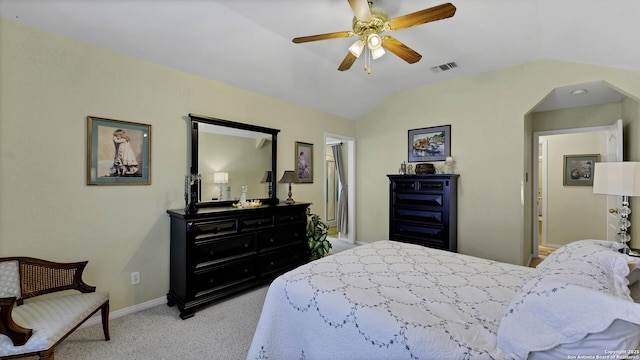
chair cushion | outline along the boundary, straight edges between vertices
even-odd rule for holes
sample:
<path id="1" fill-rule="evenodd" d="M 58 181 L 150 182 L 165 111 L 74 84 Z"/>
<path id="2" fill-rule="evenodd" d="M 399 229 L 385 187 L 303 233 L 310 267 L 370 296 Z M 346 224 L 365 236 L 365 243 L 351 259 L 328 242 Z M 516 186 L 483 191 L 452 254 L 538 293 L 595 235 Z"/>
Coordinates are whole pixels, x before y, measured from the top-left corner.
<path id="1" fill-rule="evenodd" d="M 19 266 L 18 261 L 2 261 L 0 264 L 0 297 L 16 297 L 18 300 L 21 296 L 21 292 L 19 280 Z"/>
<path id="2" fill-rule="evenodd" d="M 61 338 L 109 299 L 109 294 L 105 292 L 95 292 L 70 295 L 42 300 L 36 300 L 14 307 L 12 314 L 14 321 L 19 325 L 33 330 L 33 334 L 26 344 L 19 346 L 14 346 L 8 337 L 0 335 L 0 354 L 7 355 L 30 353 L 49 349 Z"/>

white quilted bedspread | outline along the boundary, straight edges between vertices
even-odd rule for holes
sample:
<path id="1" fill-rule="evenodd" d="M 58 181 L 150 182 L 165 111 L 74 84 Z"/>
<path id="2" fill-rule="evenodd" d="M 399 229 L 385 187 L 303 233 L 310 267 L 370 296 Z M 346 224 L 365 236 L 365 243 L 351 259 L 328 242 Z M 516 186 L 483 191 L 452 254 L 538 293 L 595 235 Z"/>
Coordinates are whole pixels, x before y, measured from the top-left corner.
<path id="1" fill-rule="evenodd" d="M 261 316 L 247 359 L 469 359 L 502 358 L 496 347 L 498 326 L 510 301 L 534 269 L 482 259 L 420 246 L 389 241 L 378 241 L 317 260 L 289 272 L 276 279 L 269 288 Z"/>

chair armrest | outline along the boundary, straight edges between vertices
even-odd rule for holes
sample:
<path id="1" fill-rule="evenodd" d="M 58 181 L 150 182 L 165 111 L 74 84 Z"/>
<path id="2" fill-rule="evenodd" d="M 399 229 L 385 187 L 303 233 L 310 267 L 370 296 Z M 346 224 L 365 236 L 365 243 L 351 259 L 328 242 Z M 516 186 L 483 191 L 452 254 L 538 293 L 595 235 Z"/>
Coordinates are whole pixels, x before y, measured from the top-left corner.
<path id="1" fill-rule="evenodd" d="M 9 297 L 7 298 L 0 298 L 0 333 L 8 336 L 11 340 L 14 346 L 24 345 L 32 335 L 32 329 L 25 328 L 15 323 L 12 318 L 11 314 L 16 301 L 16 297 Z"/>

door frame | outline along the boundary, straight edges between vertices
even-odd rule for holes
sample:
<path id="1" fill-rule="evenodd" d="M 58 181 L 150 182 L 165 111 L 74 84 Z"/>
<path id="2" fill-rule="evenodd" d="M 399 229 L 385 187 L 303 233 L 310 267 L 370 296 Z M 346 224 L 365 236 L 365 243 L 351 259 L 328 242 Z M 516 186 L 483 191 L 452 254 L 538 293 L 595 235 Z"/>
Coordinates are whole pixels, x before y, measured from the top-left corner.
<path id="1" fill-rule="evenodd" d="M 343 135 L 325 132 L 323 144 L 324 150 L 324 158 L 325 160 L 327 155 L 326 153 L 328 138 L 340 140 L 346 146 L 347 154 L 345 163 L 346 167 L 347 177 L 348 225 L 348 231 L 346 241 L 352 244 L 356 244 L 356 216 L 355 210 L 356 196 L 355 191 L 356 175 L 355 171 L 356 167 L 355 138 Z M 323 186 L 324 199 L 323 204 L 323 209 L 326 219 L 326 204 L 325 204 L 327 196 L 327 187 Z M 327 176 L 326 167 L 323 168 L 323 183 L 326 184 Z"/>

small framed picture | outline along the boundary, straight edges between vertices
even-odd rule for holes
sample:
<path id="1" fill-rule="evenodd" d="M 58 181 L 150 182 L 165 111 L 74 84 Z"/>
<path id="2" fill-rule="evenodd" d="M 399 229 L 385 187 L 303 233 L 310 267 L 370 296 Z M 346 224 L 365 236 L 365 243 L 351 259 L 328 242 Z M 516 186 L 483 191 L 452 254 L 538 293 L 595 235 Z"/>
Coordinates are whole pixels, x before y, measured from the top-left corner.
<path id="1" fill-rule="evenodd" d="M 564 159 L 563 166 L 564 170 L 563 175 L 563 186 L 593 186 L 593 174 L 595 163 L 600 161 L 600 154 L 585 154 L 583 155 L 564 155 Z"/>
<path id="2" fill-rule="evenodd" d="M 295 146 L 296 172 L 298 179 L 298 183 L 313 183 L 313 144 L 295 141 Z"/>
<path id="3" fill-rule="evenodd" d="M 440 126 L 409 130 L 408 133 L 408 162 L 437 161 L 444 161 L 447 157 L 451 155 L 451 125 Z"/>
<path id="4" fill-rule="evenodd" d="M 87 121 L 87 185 L 151 185 L 150 171 L 151 167 L 151 125 L 88 116 Z"/>

